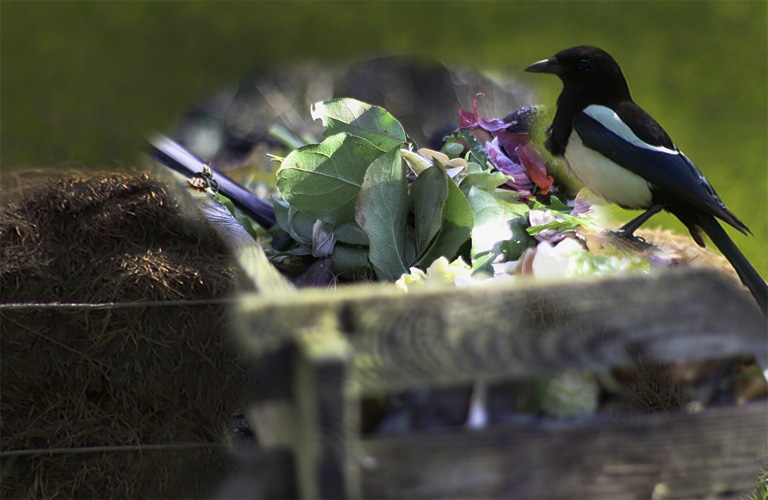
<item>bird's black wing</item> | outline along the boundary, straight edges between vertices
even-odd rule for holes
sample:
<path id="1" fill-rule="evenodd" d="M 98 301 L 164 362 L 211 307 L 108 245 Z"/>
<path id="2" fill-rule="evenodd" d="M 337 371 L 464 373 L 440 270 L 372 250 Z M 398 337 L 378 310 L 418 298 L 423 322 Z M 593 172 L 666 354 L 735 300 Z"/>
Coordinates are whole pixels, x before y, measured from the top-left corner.
<path id="1" fill-rule="evenodd" d="M 689 205 L 722 219 L 744 233 L 748 232 L 747 227 L 726 208 L 712 187 L 691 161 L 679 151 L 670 149 L 663 151 L 634 144 L 610 130 L 603 123 L 583 112 L 579 112 L 574 116 L 573 127 L 587 147 L 600 153 L 619 165 L 647 180 L 655 189 L 665 193 L 667 198 L 672 197 L 685 202 Z"/>
<path id="2" fill-rule="evenodd" d="M 630 100 L 625 100 L 614 104 L 613 109 L 621 121 L 625 123 L 640 140 L 652 146 L 659 146 L 674 150 L 677 150 L 672 140 L 660 124 L 655 120 L 637 104 Z"/>

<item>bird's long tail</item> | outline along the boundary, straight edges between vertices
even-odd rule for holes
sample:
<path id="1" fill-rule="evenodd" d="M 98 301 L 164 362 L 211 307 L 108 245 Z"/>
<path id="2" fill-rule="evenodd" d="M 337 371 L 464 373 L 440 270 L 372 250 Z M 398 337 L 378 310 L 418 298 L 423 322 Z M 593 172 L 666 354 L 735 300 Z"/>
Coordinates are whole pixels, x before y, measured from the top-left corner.
<path id="1" fill-rule="evenodd" d="M 742 282 L 751 292 L 764 314 L 768 317 L 768 285 L 741 252 L 718 222 L 713 216 L 706 214 L 701 214 L 698 218 L 697 225 L 699 225 L 710 238 L 715 245 L 731 264 L 736 271 Z"/>

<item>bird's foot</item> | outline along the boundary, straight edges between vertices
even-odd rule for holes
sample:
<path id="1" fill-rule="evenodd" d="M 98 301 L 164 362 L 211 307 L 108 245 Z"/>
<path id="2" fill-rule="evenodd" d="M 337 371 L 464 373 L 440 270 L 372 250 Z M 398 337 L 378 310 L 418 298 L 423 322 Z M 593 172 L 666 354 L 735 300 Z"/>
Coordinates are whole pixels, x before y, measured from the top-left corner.
<path id="1" fill-rule="evenodd" d="M 610 231 L 611 234 L 618 238 L 630 240 L 631 242 L 643 245 L 650 245 L 644 238 L 640 236 L 634 235 L 634 231 L 630 231 L 625 229 L 620 229 L 616 231 Z"/>

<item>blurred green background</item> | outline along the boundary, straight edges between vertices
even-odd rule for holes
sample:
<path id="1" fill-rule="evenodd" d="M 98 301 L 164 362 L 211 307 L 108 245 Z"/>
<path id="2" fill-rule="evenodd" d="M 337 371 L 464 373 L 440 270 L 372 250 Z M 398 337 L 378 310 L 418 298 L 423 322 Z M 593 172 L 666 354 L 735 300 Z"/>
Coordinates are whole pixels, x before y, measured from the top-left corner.
<path id="1" fill-rule="evenodd" d="M 768 1 L 500 2 L 489 1 L 371 2 L 204 2 L 56 2 L 3 0 L 0 4 L 0 163 L 1 169 L 71 165 L 118 167 L 142 162 L 143 139 L 149 132 L 169 130 L 190 104 L 242 76 L 275 64 L 311 59 L 339 63 L 367 56 L 394 53 L 426 57 L 507 74 L 536 89 L 543 103 L 552 106 L 561 86 L 556 78 L 522 73 L 521 68 L 569 46 L 586 43 L 606 48 L 622 65 L 636 100 L 655 116 L 710 180 L 731 209 L 753 230 L 755 237 L 746 238 L 732 231 L 736 241 L 764 276 L 768 270 Z M 672 216 L 656 216 L 650 224 L 686 231 Z"/>

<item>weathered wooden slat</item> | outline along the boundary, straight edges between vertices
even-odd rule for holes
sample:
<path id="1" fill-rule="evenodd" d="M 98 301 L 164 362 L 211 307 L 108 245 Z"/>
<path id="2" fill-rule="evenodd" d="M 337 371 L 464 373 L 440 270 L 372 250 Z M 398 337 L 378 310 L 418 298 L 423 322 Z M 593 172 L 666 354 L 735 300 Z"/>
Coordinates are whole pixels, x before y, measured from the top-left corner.
<path id="1" fill-rule="evenodd" d="M 253 445 L 235 448 L 234 458 L 236 466 L 229 476 L 218 488 L 211 497 L 215 500 L 254 499 L 268 499 L 273 500 L 298 498 L 298 486 L 295 473 L 295 456 L 289 448 L 263 448 Z"/>
<path id="2" fill-rule="evenodd" d="M 243 272 L 241 287 L 246 290 L 253 290 L 273 296 L 295 292 L 295 288 L 268 260 L 263 249 L 232 215 L 223 203 L 209 190 L 199 191 L 190 187 L 185 176 L 166 169 L 158 169 L 155 174 L 165 180 L 172 195 L 186 211 L 197 211 L 202 219 L 206 220 L 230 249 L 235 260 Z"/>
<path id="3" fill-rule="evenodd" d="M 294 433 L 293 442 L 299 482 L 300 497 L 310 499 L 331 499 L 360 498 L 359 469 L 356 465 L 356 450 L 358 422 L 357 401 L 348 394 L 350 370 L 349 366 L 350 352 L 348 344 L 341 334 L 331 329 L 319 328 L 304 330 L 297 339 L 295 352 L 293 381 L 296 407 L 296 414 L 292 421 Z"/>
<path id="4" fill-rule="evenodd" d="M 650 275 L 553 283 L 487 284 L 476 288 L 423 290 L 406 295 L 389 285 L 295 292 L 219 202 L 207 193 L 191 193 L 195 206 L 211 221 L 234 252 L 254 293 L 244 295 L 239 304 L 240 336 L 261 369 L 257 399 L 267 400 L 251 410 L 263 447 L 239 452 L 240 471 L 222 487 L 217 498 L 407 498 L 739 498 L 750 492 L 768 455 L 768 404 L 763 402 L 740 407 L 710 409 L 693 415 L 615 417 L 599 416 L 522 425 L 506 425 L 475 431 L 456 429 L 392 438 L 359 439 L 357 416 L 359 395 L 530 375 L 573 368 L 602 369 L 648 358 L 663 362 L 679 362 L 754 353 L 764 362 L 768 349 L 765 319 L 742 289 L 713 271 L 684 269 Z"/>
<path id="5" fill-rule="evenodd" d="M 240 302 L 241 336 L 253 356 L 269 353 L 288 343 L 301 328 L 327 324 L 345 333 L 355 350 L 353 388 L 361 394 L 401 390 L 427 384 L 448 385 L 483 379 L 525 376 L 574 368 L 599 369 L 630 364 L 635 360 L 648 358 L 663 362 L 679 362 L 746 354 L 767 355 L 765 319 L 750 299 L 732 281 L 713 271 L 684 269 L 649 275 L 558 283 L 492 284 L 471 288 L 416 291 L 407 295 L 391 287 L 359 286 L 330 291 L 302 291 L 286 299 L 247 294 Z"/>
<path id="6" fill-rule="evenodd" d="M 578 421 L 568 420 L 526 425 L 506 425 L 478 431 L 454 430 L 362 441 L 365 456 L 362 480 L 364 498 L 584 498 L 616 500 L 626 498 L 738 498 L 754 490 L 760 469 L 768 459 L 768 403 L 760 402 L 741 407 L 714 408 L 695 414 L 637 416 L 625 419 L 595 416 Z"/>

